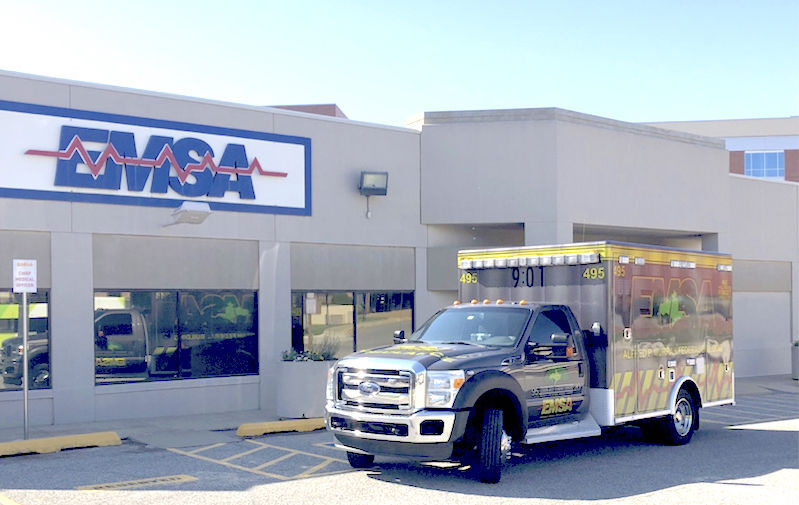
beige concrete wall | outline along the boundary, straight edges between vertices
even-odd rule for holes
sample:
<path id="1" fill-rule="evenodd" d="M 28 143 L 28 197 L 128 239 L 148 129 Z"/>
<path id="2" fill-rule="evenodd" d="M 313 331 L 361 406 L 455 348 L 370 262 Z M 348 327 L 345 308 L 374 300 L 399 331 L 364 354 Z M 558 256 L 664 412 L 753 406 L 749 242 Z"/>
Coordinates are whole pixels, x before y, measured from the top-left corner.
<path id="1" fill-rule="evenodd" d="M 526 111 L 476 111 L 441 113 L 425 113 L 422 131 L 422 178 L 421 182 L 422 198 L 421 206 L 422 222 L 426 224 L 471 223 L 517 223 L 529 220 L 552 220 L 556 213 L 556 200 L 552 189 L 556 183 L 555 133 L 553 120 L 554 114 L 547 111 L 530 110 Z"/>
<path id="2" fill-rule="evenodd" d="M 258 259 L 258 243 L 254 241 L 205 239 L 180 237 L 147 237 L 95 234 L 93 238 L 93 280 L 95 289 L 255 289 L 259 286 Z"/>
<path id="3" fill-rule="evenodd" d="M 728 154 L 720 141 L 695 137 L 674 137 L 662 130 L 645 127 L 617 127 L 607 121 L 597 122 L 568 117 L 557 123 L 558 169 L 557 197 L 559 221 L 596 225 L 661 230 L 682 230 L 700 232 L 725 232 L 728 225 L 727 207 L 723 203 L 729 199 Z"/>
<path id="4" fill-rule="evenodd" d="M 397 128 L 379 128 L 358 123 L 275 115 L 276 133 L 310 137 L 312 141 L 312 189 L 313 217 L 276 216 L 276 240 L 283 242 L 306 242 L 392 246 L 424 246 L 425 232 L 419 217 L 419 135 L 416 131 Z M 373 196 L 368 199 L 371 217 L 367 217 L 367 199 L 357 190 L 361 171 L 388 171 L 388 188 L 386 196 Z"/>
<path id="5" fill-rule="evenodd" d="M 414 248 L 326 245 L 293 243 L 291 247 L 291 290 L 413 290 L 415 286 Z"/>
<path id="6" fill-rule="evenodd" d="M 765 261 L 796 261 L 799 254 L 799 185 L 792 183 L 768 181 L 734 175 L 730 175 L 730 194 L 726 204 L 730 225 L 730 241 L 726 250 L 732 253 L 734 258 L 739 259 Z"/>
<path id="7" fill-rule="evenodd" d="M 21 232 L 0 230 L 0 289 L 10 289 L 12 285 L 12 268 L 14 259 L 37 259 L 37 284 L 39 288 L 51 288 L 51 259 L 50 234 L 41 232 Z"/>
<path id="8" fill-rule="evenodd" d="M 799 116 L 791 116 L 793 117 L 749 119 L 702 121 L 683 121 L 648 123 L 653 126 L 717 138 L 760 136 L 774 136 L 795 135 L 799 134 Z"/>

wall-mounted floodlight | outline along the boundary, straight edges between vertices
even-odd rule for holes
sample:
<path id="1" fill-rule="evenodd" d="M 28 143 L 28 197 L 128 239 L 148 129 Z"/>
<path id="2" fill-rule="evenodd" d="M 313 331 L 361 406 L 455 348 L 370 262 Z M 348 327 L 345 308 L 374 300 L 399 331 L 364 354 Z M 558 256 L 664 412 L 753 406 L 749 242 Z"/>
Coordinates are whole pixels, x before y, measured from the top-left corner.
<path id="1" fill-rule="evenodd" d="M 369 196 L 382 196 L 387 194 L 387 186 L 388 172 L 380 172 L 362 171 L 360 175 L 359 191 L 361 195 L 366 196 L 367 206 L 366 219 L 371 218 L 371 213 L 369 205 Z"/>
<path id="2" fill-rule="evenodd" d="M 365 196 L 386 195 L 387 193 L 387 186 L 388 172 L 378 172 L 362 171 L 360 177 L 359 190 L 361 195 Z"/>
<path id="3" fill-rule="evenodd" d="M 211 211 L 209 204 L 205 202 L 185 201 L 172 212 L 173 221 L 171 225 L 183 223 L 190 224 L 200 224 L 210 215 Z"/>

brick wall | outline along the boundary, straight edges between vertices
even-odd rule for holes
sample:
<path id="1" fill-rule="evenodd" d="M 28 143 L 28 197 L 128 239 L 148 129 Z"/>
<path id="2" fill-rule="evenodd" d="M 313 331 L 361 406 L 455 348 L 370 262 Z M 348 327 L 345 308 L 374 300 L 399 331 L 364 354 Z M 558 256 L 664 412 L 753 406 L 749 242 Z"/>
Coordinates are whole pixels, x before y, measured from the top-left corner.
<path id="1" fill-rule="evenodd" d="M 790 181 L 799 182 L 799 150 L 785 150 L 785 180 Z"/>
<path id="2" fill-rule="evenodd" d="M 730 173 L 745 175 L 745 151 L 730 151 Z"/>

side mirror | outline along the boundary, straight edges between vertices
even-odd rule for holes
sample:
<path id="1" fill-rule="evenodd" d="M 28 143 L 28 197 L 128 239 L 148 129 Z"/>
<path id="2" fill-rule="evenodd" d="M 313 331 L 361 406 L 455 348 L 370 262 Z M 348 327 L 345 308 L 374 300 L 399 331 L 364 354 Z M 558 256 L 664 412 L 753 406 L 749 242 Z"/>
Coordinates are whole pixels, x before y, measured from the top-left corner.
<path id="1" fill-rule="evenodd" d="M 560 358 L 562 359 L 569 356 L 567 351 L 570 335 L 561 333 L 555 333 L 550 336 L 550 341 L 541 343 L 533 342 L 528 341 L 526 345 L 526 352 L 530 359 L 551 359 L 555 360 Z"/>
<path id="2" fill-rule="evenodd" d="M 393 336 L 393 340 L 395 344 L 399 344 L 407 342 L 407 339 L 406 339 L 404 330 L 395 330 Z"/>

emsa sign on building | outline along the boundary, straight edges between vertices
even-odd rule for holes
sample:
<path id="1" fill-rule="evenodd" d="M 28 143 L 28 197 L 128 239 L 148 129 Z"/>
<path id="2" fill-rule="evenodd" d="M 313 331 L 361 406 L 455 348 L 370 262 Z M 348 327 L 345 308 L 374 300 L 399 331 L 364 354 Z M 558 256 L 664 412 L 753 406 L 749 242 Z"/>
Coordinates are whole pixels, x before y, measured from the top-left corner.
<path id="1" fill-rule="evenodd" d="M 310 188 L 310 139 L 242 130 L 0 101 L 0 134 L 4 140 L 0 158 L 0 196 L 12 197 L 167 207 L 175 207 L 185 200 L 207 202 L 213 210 L 223 210 L 300 215 L 311 215 Z"/>

